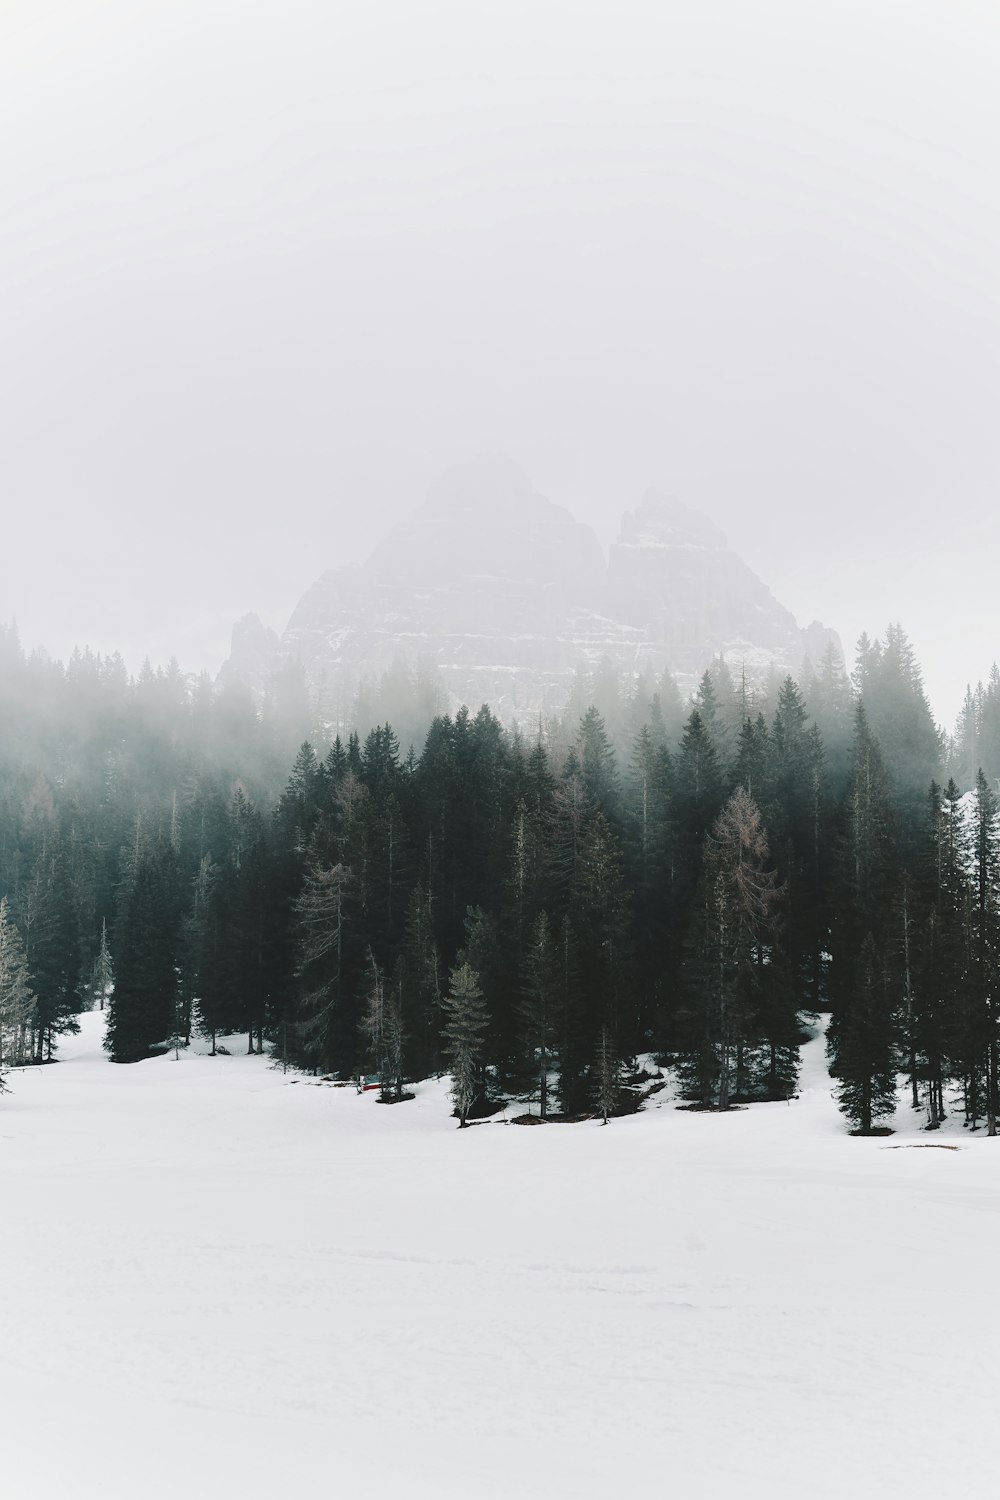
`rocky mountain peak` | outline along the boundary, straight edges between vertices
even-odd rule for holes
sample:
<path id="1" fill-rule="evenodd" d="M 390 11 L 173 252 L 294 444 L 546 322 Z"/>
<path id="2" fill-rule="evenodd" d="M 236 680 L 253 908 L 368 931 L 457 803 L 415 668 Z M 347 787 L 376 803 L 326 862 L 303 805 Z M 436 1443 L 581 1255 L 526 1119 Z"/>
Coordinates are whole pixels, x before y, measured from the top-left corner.
<path id="1" fill-rule="evenodd" d="M 626 511 L 623 517 L 619 539 L 619 545 L 655 547 L 663 546 L 726 549 L 726 538 L 720 528 L 706 516 L 691 508 L 675 497 L 655 489 L 648 489 L 635 512 Z"/>
<path id="2" fill-rule="evenodd" d="M 281 642 L 275 630 L 265 626 L 255 613 L 249 613 L 233 625 L 230 656 L 220 672 L 220 681 L 240 681 L 258 692 L 262 692 L 281 654 Z"/>
<path id="3" fill-rule="evenodd" d="M 717 654 L 740 662 L 750 677 L 764 678 L 770 668 L 797 673 L 807 649 L 816 659 L 831 633 L 814 624 L 807 634 L 735 553 L 713 521 L 666 493 L 650 489 L 625 517 L 607 563 L 593 530 L 538 493 L 520 467 L 506 458 L 489 457 L 456 466 L 434 483 L 420 507 L 394 525 L 361 566 L 329 570 L 304 594 L 279 644 L 252 615 L 235 627 L 232 658 L 224 670 L 260 689 L 269 674 L 300 662 L 329 722 L 349 724 L 358 686 L 418 665 L 442 687 L 448 707 L 490 705 L 505 722 L 536 725 L 539 714 L 561 714 L 577 671 L 604 664 L 623 677 L 672 673 L 687 692 Z"/>
<path id="4" fill-rule="evenodd" d="M 555 588 L 569 601 L 592 593 L 602 581 L 605 560 L 595 534 L 567 511 L 538 494 L 518 465 L 502 457 L 484 457 L 452 468 L 431 487 L 422 505 L 391 529 L 364 566 L 365 575 L 378 583 L 429 584 L 459 592 L 473 580 L 492 579 L 517 590 L 542 583 Z"/>

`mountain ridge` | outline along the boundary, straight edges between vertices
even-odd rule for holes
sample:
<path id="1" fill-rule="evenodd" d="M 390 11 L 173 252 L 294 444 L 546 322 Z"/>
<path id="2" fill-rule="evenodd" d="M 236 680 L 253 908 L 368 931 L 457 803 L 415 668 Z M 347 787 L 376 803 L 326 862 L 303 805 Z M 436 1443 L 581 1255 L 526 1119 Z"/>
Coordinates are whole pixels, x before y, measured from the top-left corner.
<path id="1" fill-rule="evenodd" d="M 439 679 L 451 708 L 486 703 L 506 722 L 525 724 L 563 710 L 577 672 L 607 665 L 622 677 L 672 673 L 685 693 L 719 654 L 741 663 L 750 681 L 761 681 L 772 671 L 797 673 L 807 655 L 817 659 L 831 642 L 840 650 L 837 634 L 816 621 L 804 629 L 734 551 L 714 521 L 659 490 L 647 490 L 634 510 L 627 511 L 606 559 L 594 530 L 539 494 L 516 463 L 495 457 L 455 466 L 432 485 L 422 505 L 391 527 L 362 564 L 328 569 L 305 591 L 280 638 L 251 614 L 234 626 L 232 651 L 220 674 L 264 693 L 273 675 L 298 664 L 331 722 L 346 722 L 350 700 L 361 684 L 405 666 L 427 670 Z"/>

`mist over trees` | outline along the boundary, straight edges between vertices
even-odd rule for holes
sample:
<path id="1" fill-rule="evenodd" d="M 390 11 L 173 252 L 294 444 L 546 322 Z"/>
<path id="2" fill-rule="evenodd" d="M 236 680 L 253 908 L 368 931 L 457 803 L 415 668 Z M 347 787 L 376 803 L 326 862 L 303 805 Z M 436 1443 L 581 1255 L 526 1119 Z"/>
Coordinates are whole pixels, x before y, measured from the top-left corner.
<path id="1" fill-rule="evenodd" d="M 619 682 L 604 669 L 578 675 L 565 713 L 528 736 L 506 729 L 487 708 L 439 713 L 425 678 L 409 680 L 431 715 L 420 740 L 404 744 L 389 720 L 331 739 L 308 695 L 289 692 L 287 715 L 234 685 L 187 680 L 174 665 L 130 679 L 121 660 L 77 652 L 66 667 L 24 653 L 11 629 L 0 635 L 0 1069 L 50 1061 L 82 1008 L 107 1007 L 109 1054 L 123 1064 L 201 1035 L 243 1035 L 247 1051 L 270 1051 L 277 1063 L 343 1079 L 375 1074 L 386 1102 L 403 1098 L 405 1081 L 448 1069 L 460 1124 L 510 1098 L 549 1118 L 627 1109 L 643 1055 L 673 1068 L 692 1107 L 717 1109 L 794 1094 L 802 1029 L 811 1012 L 830 1011 L 829 1052 L 841 1106 L 851 1126 L 867 1133 L 892 1110 L 899 1071 L 931 1127 L 956 1109 L 970 1126 L 994 1131 L 1000 1100 L 996 994 L 1000 949 L 1000 825 L 995 790 L 1000 758 L 1000 677 L 969 693 L 954 740 L 936 729 L 910 642 L 896 625 L 879 640 L 862 639 L 850 679 L 832 650 L 800 676 L 754 684 L 719 658 L 684 705 L 672 680 Z"/>

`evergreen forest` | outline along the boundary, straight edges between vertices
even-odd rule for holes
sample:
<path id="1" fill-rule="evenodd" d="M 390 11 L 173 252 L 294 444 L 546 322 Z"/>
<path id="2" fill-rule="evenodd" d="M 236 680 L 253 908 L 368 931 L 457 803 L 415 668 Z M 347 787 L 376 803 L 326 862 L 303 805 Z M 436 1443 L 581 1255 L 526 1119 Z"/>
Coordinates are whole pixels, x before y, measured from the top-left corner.
<path id="1" fill-rule="evenodd" d="M 674 683 L 579 675 L 567 713 L 527 734 L 506 729 L 486 707 L 445 714 L 424 685 L 405 710 L 410 740 L 402 744 L 392 723 L 313 723 L 302 683 L 284 705 L 257 701 L 240 685 L 188 679 L 175 665 L 130 678 L 121 660 L 77 652 L 66 667 L 24 652 L 13 629 L 0 628 L 0 1072 L 59 1061 L 59 1040 L 84 1009 L 106 1008 L 109 1057 L 124 1065 L 202 1036 L 332 1080 L 375 1080 L 385 1103 L 405 1101 L 409 1082 L 447 1071 L 460 1126 L 511 1101 L 547 1119 L 609 1118 L 632 1107 L 659 1067 L 670 1069 L 691 1109 L 724 1109 L 795 1094 L 799 1046 L 818 1013 L 829 1013 L 828 1052 L 846 1127 L 867 1135 L 893 1114 L 900 1085 L 930 1130 L 955 1114 L 970 1128 L 996 1133 L 1000 1038 L 1000 673 L 968 694 L 953 737 L 935 726 L 913 649 L 900 626 L 861 641 L 850 677 L 833 650 L 799 676 L 750 687 L 720 658 L 684 704 Z"/>

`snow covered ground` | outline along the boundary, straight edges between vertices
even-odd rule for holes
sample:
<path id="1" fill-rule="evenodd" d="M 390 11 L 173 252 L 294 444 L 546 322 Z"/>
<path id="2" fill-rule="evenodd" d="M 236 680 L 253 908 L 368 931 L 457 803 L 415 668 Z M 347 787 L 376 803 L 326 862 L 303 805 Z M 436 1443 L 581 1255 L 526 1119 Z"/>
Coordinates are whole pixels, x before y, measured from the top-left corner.
<path id="1" fill-rule="evenodd" d="M 115 1068 L 100 1051 L 100 1016 L 88 1015 L 57 1066 L 15 1074 L 0 1104 L 0 1489 L 13 1500 L 189 1500 L 405 1492 L 413 1496 L 568 1500 L 609 1495 L 888 1497 L 990 1486 L 995 1462 L 1000 1334 L 996 1255 L 1000 1225 L 1000 1144 L 955 1128 L 923 1135 L 905 1110 L 891 1139 L 850 1139 L 834 1110 L 819 1039 L 806 1047 L 802 1098 L 718 1117 L 661 1107 L 614 1123 L 524 1129 L 491 1123 L 458 1133 L 441 1083 L 422 1085 L 414 1102 L 386 1109 L 373 1097 L 280 1075 L 261 1058 L 189 1056 Z"/>

